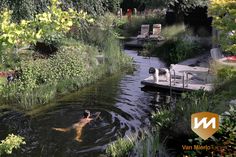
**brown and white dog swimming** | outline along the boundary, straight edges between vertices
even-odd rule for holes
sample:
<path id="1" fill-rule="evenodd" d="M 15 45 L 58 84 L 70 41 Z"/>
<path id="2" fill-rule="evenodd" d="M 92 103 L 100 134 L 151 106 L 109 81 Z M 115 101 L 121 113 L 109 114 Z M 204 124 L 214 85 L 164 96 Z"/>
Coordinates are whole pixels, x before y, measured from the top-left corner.
<path id="1" fill-rule="evenodd" d="M 164 76 L 165 77 L 165 81 L 167 81 L 168 82 L 170 78 L 170 73 L 169 69 L 165 68 L 161 68 L 159 69 L 152 67 L 150 67 L 149 70 L 149 75 L 150 73 L 153 77 L 155 83 L 158 83 L 160 79 L 160 76 Z"/>

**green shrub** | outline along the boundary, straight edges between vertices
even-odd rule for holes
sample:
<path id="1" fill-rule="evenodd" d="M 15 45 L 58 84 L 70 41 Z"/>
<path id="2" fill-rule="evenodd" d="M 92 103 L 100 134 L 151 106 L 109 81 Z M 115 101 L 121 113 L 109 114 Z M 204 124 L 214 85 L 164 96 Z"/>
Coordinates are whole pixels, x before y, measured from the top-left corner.
<path id="1" fill-rule="evenodd" d="M 236 69 L 233 67 L 228 66 L 225 66 L 221 67 L 219 70 L 218 68 L 217 75 L 218 81 L 220 82 L 224 81 L 224 82 L 231 79 L 236 77 Z"/>
<path id="2" fill-rule="evenodd" d="M 115 38 L 109 38 L 115 42 L 110 41 L 108 45 L 103 49 L 104 57 L 105 62 L 100 64 L 97 62 L 96 56 L 100 53 L 96 47 L 88 46 L 77 42 L 73 42 L 73 39 L 71 44 L 67 41 L 61 46 L 59 51 L 53 56 L 47 59 L 25 60 L 21 61 L 21 65 L 20 68 L 23 72 L 21 78 L 10 84 L 5 84 L 3 89 L 1 92 L 1 98 L 5 103 L 10 104 L 18 104 L 25 109 L 29 109 L 36 105 L 45 104 L 51 101 L 55 97 L 57 93 L 66 94 L 64 93 L 75 91 L 88 84 L 91 83 L 100 78 L 107 73 L 111 73 L 120 69 L 130 63 L 130 60 L 124 53 L 120 52 L 120 48 L 118 42 Z"/>
<path id="3" fill-rule="evenodd" d="M 230 100 L 231 98 L 235 98 L 235 94 L 229 95 L 231 94 L 226 94 L 221 90 L 214 93 L 207 93 L 203 91 L 198 91 L 190 93 L 183 93 L 180 98 L 176 103 L 174 107 L 167 110 L 161 110 L 153 115 L 152 118 L 153 124 L 160 128 L 160 133 L 161 141 L 160 139 L 161 144 L 166 138 L 168 143 L 171 145 L 171 143 L 175 142 L 179 143 L 178 146 L 184 145 L 188 144 L 188 139 L 196 136 L 191 129 L 191 114 L 199 112 L 211 112 L 219 114 L 230 115 L 233 113 L 235 114 L 235 109 L 230 108 L 230 113 L 225 111 L 229 110 L 229 105 L 226 105 L 226 102 Z M 222 129 L 217 133 L 215 137 L 220 141 L 230 141 L 230 143 L 233 143 L 232 139 L 234 139 L 235 133 L 235 122 L 231 119 L 235 118 L 235 115 L 229 117 L 225 116 L 227 120 L 222 123 Z M 215 143 L 206 143 L 205 144 L 211 145 Z M 182 151 L 177 150 L 173 150 L 179 153 Z M 236 93 L 231 90 L 233 89 L 229 89 L 234 93 Z M 201 156 L 205 155 L 204 152 Z M 188 153 L 194 153 L 193 151 Z M 206 141 L 211 141 L 210 139 Z M 175 149 L 179 149 L 178 147 Z M 193 155 L 197 154 L 190 154 Z M 193 143 L 191 144 L 197 144 Z"/>
<path id="4" fill-rule="evenodd" d="M 144 54 L 145 52 L 152 56 L 156 56 L 159 57 L 169 64 L 175 64 L 188 58 L 196 56 L 201 53 L 202 53 L 203 50 L 198 43 L 195 42 L 190 40 L 186 40 L 182 38 L 176 38 L 178 39 L 174 39 L 168 40 L 162 44 L 160 45 L 158 45 L 151 43 L 145 45 Z"/>
<path id="5" fill-rule="evenodd" d="M 162 36 L 164 36 L 166 40 L 162 43 L 156 44 L 156 42 L 148 42 L 148 43 L 144 45 L 144 50 L 140 53 L 143 55 L 154 56 L 159 57 L 163 60 L 168 64 L 175 64 L 179 62 L 189 58 L 194 57 L 205 52 L 204 50 L 204 46 L 198 41 L 196 41 L 192 35 L 192 31 L 191 30 L 186 28 L 187 27 L 183 24 L 175 24 L 177 25 L 167 26 L 162 29 Z"/>
<path id="6" fill-rule="evenodd" d="M 18 103 L 22 106 L 27 108 L 33 104 L 43 104 L 48 103 L 48 101 L 54 98 L 57 91 L 62 86 L 56 86 L 61 82 L 69 80 L 76 80 L 81 84 L 86 84 L 90 78 L 94 69 L 96 65 L 93 60 L 95 60 L 95 56 L 98 52 L 94 51 L 88 52 L 87 51 L 92 49 L 90 47 L 83 45 L 74 47 L 64 46 L 57 54 L 49 59 L 44 59 L 30 60 L 22 62 L 21 66 L 22 74 L 20 80 L 16 80 L 14 83 L 6 84 L 4 88 L 1 93 L 2 96 L 7 102 Z M 88 58 L 93 55 L 92 59 Z M 91 53 L 90 56 L 86 54 Z M 82 83 L 81 82 L 86 82 Z"/>
<path id="7" fill-rule="evenodd" d="M 173 116 L 170 110 L 163 110 L 159 111 L 155 113 L 152 114 L 152 118 L 153 124 L 157 125 L 157 126 L 162 128 L 166 128 L 170 127 L 171 123 L 172 125 L 172 120 Z"/>
<path id="8" fill-rule="evenodd" d="M 12 154 L 13 149 L 17 149 L 21 147 L 20 146 L 21 144 L 25 144 L 24 138 L 20 136 L 12 135 L 14 134 L 9 134 L 6 138 L 6 139 L 1 141 L 0 146 L 0 156 L 1 156 L 5 154 Z"/>

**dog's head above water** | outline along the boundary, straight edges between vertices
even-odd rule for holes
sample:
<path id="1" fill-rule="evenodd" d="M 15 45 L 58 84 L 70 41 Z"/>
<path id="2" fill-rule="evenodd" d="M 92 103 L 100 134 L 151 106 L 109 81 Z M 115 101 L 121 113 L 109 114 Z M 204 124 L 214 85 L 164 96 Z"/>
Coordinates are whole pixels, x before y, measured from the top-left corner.
<path id="1" fill-rule="evenodd" d="M 149 70 L 149 74 L 155 74 L 156 70 L 154 67 L 150 67 Z"/>

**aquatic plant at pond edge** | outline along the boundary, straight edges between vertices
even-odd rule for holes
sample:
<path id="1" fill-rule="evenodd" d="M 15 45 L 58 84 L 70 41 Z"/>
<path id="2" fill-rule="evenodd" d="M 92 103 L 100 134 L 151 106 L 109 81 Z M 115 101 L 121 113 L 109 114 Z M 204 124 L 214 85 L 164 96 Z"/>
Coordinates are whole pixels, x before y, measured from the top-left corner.
<path id="1" fill-rule="evenodd" d="M 160 45 L 155 45 L 152 43 L 147 44 L 146 43 L 145 48 L 141 54 L 147 54 L 147 56 L 156 56 L 163 60 L 169 64 L 175 64 L 186 59 L 196 56 L 204 52 L 200 45 L 196 42 L 191 41 L 182 39 L 183 38 L 176 38 L 178 39 L 174 39 L 168 40 L 162 44 Z"/>
<path id="2" fill-rule="evenodd" d="M 205 112 L 207 111 L 215 113 L 220 114 L 228 113 L 227 110 L 232 111 L 227 103 L 227 102 L 233 98 L 235 98 L 235 94 L 233 94 L 235 90 L 230 89 L 229 91 L 225 93 L 224 89 L 217 90 L 215 93 L 206 93 L 202 91 L 195 92 L 186 94 L 182 94 L 182 97 L 178 100 L 173 108 L 158 111 L 158 112 L 153 114 L 153 124 L 157 125 L 160 129 L 160 136 L 161 141 L 167 138 L 167 148 L 171 145 L 172 151 L 178 151 L 174 153 L 182 154 L 183 152 L 181 148 L 181 144 L 188 144 L 188 139 L 192 138 L 196 138 L 196 135 L 192 132 L 190 124 L 191 114 L 199 112 Z M 229 137 L 227 132 L 220 134 L 216 133 L 215 138 L 219 139 L 225 136 L 229 138 L 233 136 L 231 134 Z M 234 121 L 226 121 L 228 122 L 227 126 L 234 126 Z M 226 124 L 222 123 L 224 129 L 226 132 Z M 230 128 L 231 131 L 235 132 L 234 128 Z M 178 144 L 173 147 L 173 142 Z M 235 89 L 235 86 L 232 87 Z M 231 90 L 231 95 L 230 93 Z"/>
<path id="3" fill-rule="evenodd" d="M 117 51 L 112 51 L 111 55 L 107 54 L 108 61 L 101 64 L 97 61 L 96 57 L 99 53 L 95 47 L 84 45 L 85 44 L 74 43 L 75 45 L 60 46 L 62 47 L 57 53 L 57 54 L 48 59 L 42 59 L 30 60 L 22 61 L 20 69 L 22 70 L 22 74 L 21 79 L 9 84 L 5 84 L 3 89 L 0 92 L 2 97 L 1 100 L 8 104 L 19 104 L 21 108 L 28 109 L 32 108 L 35 105 L 45 104 L 51 101 L 58 94 L 66 94 L 64 93 L 75 91 L 86 85 L 91 83 L 99 79 L 104 75 L 108 73 L 112 73 L 124 67 L 129 66 L 130 62 L 129 58 L 117 49 Z M 115 59 L 117 61 L 110 62 Z"/>
<path id="4" fill-rule="evenodd" d="M 21 147 L 20 146 L 21 144 L 25 144 L 24 138 L 23 137 L 12 134 L 10 134 L 5 138 L 7 139 L 2 140 L 0 144 L 0 156 L 1 156 L 5 154 L 11 154 L 13 150 L 13 149 L 17 149 Z"/>
<path id="5" fill-rule="evenodd" d="M 129 155 L 131 151 L 134 147 L 135 143 L 135 138 L 131 136 L 128 136 L 124 138 L 119 138 L 114 142 L 108 145 L 107 150 L 106 148 L 106 152 L 109 156 L 114 157 L 120 157 L 129 156 Z"/>
<path id="6" fill-rule="evenodd" d="M 166 157 L 168 156 L 168 154 L 165 149 L 163 143 L 160 143 L 159 134 L 159 133 L 158 129 L 154 127 L 151 131 L 145 130 L 141 131 L 139 136 L 138 136 L 134 134 L 127 136 L 123 138 L 118 138 L 118 140 L 108 145 L 108 147 L 106 149 L 106 154 L 113 157 L 122 157 L 127 156 L 133 157 L 131 156 L 144 157 L 153 157 L 159 155 Z M 129 147 L 126 146 L 129 144 Z"/>
<path id="7" fill-rule="evenodd" d="M 159 135 L 159 133 L 157 129 L 152 129 L 152 131 L 144 131 L 141 133 L 141 137 L 136 140 L 134 150 L 133 148 L 132 154 L 133 156 L 146 157 L 151 157 L 159 155 L 157 154 L 162 154 L 162 156 L 165 156 L 164 153 L 165 155 L 164 151 L 163 146 L 160 142 Z"/>
<path id="8" fill-rule="evenodd" d="M 208 48 L 208 44 L 201 42 L 201 38 L 199 38 L 192 36 L 192 31 L 183 24 L 174 24 L 176 25 L 169 26 L 165 26 L 162 30 L 162 36 L 164 36 L 166 40 L 157 44 L 155 43 L 157 42 L 149 42 L 145 44 L 144 43 L 144 48 L 141 52 L 141 55 L 158 57 L 163 60 L 168 64 L 175 64 L 186 59 L 188 59 L 199 55 L 205 52 Z"/>

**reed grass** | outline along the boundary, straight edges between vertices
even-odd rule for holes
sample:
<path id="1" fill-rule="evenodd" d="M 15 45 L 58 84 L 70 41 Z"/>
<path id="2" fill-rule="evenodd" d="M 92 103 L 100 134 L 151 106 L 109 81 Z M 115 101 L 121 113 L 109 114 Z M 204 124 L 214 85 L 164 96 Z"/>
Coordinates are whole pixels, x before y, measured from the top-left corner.
<path id="1" fill-rule="evenodd" d="M 179 36 L 187 33 L 191 34 L 190 32 L 192 31 L 188 31 L 186 27 L 182 22 L 181 24 L 177 24 L 169 26 L 165 26 L 162 30 L 161 34 L 168 40 L 173 39 L 179 37 Z"/>
<path id="2" fill-rule="evenodd" d="M 135 138 L 132 136 L 127 136 L 124 138 L 119 138 L 114 142 L 108 145 L 108 148 L 107 146 L 106 152 L 109 156 L 114 157 L 122 157 L 129 156 L 130 152 L 131 152 L 135 145 Z"/>

